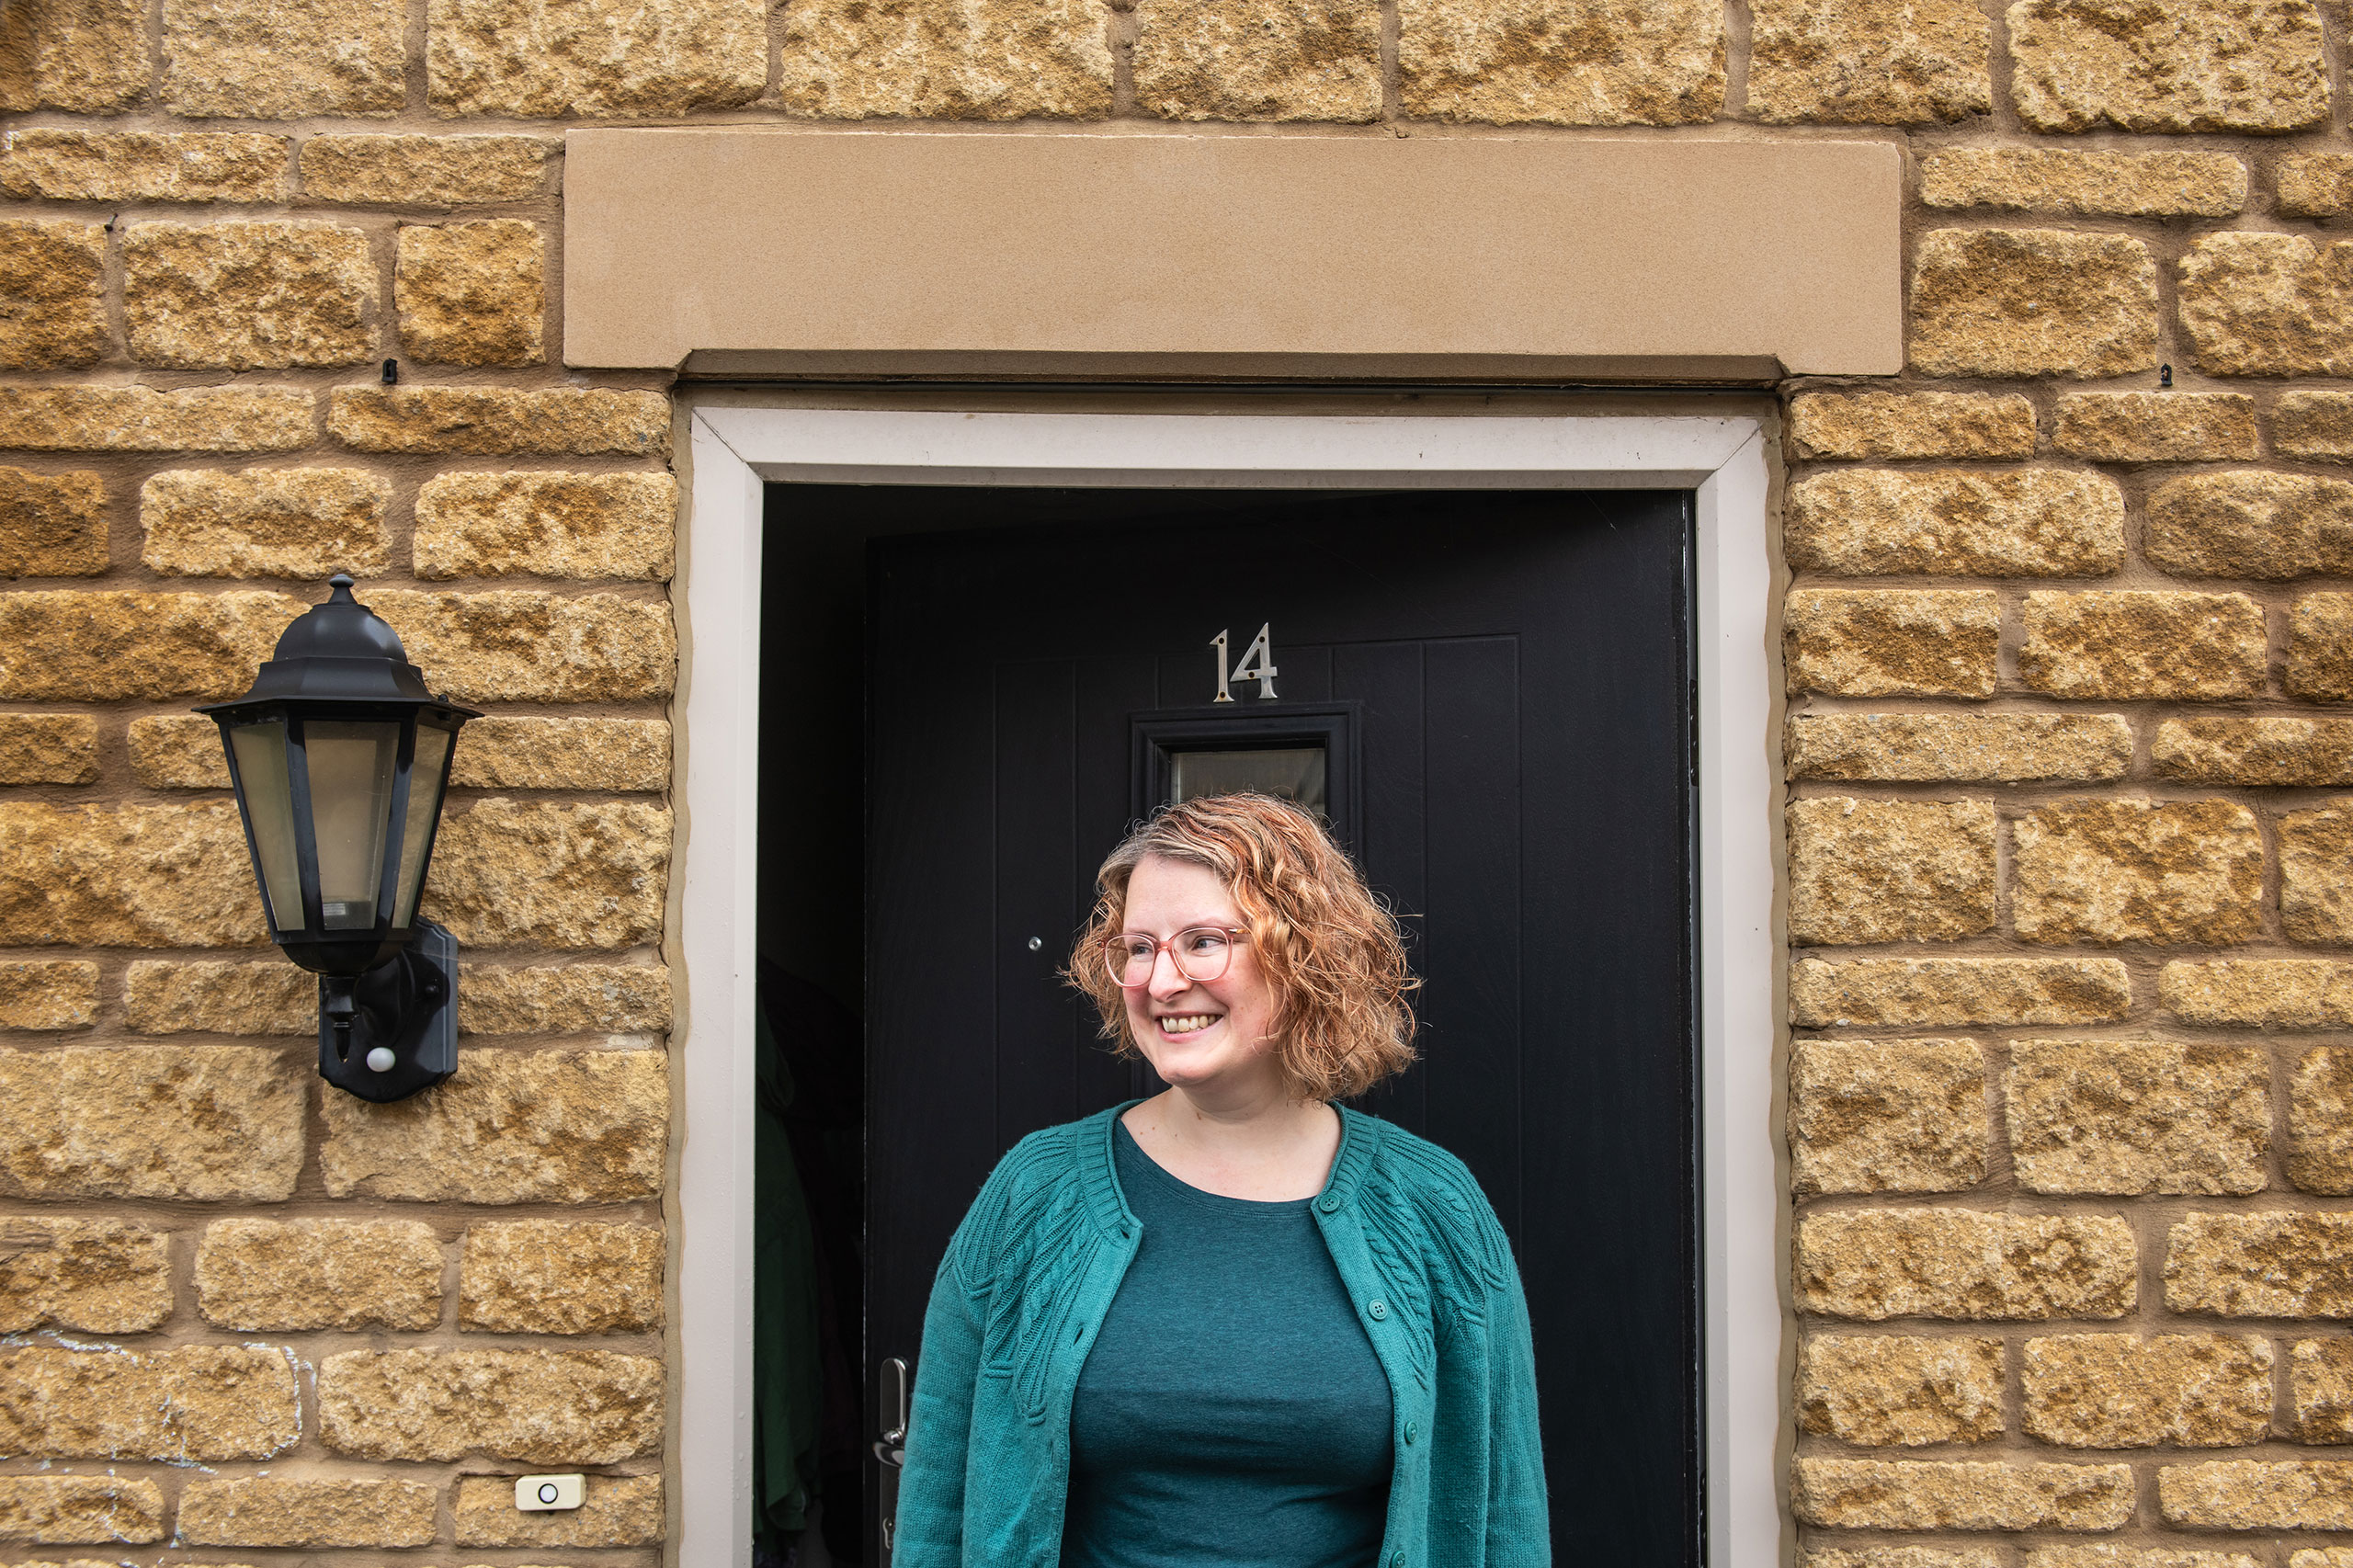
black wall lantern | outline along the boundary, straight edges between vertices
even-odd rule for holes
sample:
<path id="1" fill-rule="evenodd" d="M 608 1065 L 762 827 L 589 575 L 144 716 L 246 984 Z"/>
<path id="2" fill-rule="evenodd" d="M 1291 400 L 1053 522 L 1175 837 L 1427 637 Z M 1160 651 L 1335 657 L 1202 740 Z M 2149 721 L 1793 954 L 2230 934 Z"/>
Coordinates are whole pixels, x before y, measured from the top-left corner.
<path id="1" fill-rule="evenodd" d="M 329 1082 L 371 1102 L 401 1099 L 449 1076 L 456 1065 L 456 938 L 417 913 L 460 727 L 479 713 L 431 695 L 391 626 L 352 598 L 352 578 L 337 574 L 331 597 L 292 622 L 244 698 L 198 709 L 218 722 L 273 941 L 297 964 L 320 975 L 320 1073 Z"/>

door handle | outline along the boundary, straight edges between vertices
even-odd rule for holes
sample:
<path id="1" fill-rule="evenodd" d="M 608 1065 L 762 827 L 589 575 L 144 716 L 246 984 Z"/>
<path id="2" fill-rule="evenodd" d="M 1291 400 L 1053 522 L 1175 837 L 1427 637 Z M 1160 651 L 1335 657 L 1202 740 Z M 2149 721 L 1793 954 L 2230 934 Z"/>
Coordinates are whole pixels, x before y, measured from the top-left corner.
<path id="1" fill-rule="evenodd" d="M 881 1367 L 884 1407 L 896 1412 L 895 1423 L 884 1430 L 873 1447 L 876 1457 L 883 1465 L 895 1469 L 903 1467 L 904 1460 L 904 1442 L 910 1420 L 911 1378 L 906 1362 L 902 1358 L 886 1358 Z"/>
<path id="2" fill-rule="evenodd" d="M 904 1443 L 910 1421 L 912 1378 L 905 1359 L 893 1357 L 883 1361 L 881 1368 L 882 1409 L 895 1413 L 895 1422 L 885 1429 L 871 1449 L 882 1467 L 877 1498 L 882 1568 L 889 1568 L 895 1547 L 895 1515 L 899 1476 L 905 1460 Z"/>

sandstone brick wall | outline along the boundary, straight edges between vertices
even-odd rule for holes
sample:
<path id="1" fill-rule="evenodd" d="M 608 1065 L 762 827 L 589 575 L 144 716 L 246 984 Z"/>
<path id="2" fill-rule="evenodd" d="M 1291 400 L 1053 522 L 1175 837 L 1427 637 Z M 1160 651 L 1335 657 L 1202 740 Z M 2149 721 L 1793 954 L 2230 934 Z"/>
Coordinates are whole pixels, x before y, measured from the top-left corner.
<path id="1" fill-rule="evenodd" d="M 454 1562 L 475 1549 L 644 1562 L 663 1535 L 661 1301 L 669 978 L 658 962 L 667 864 L 674 520 L 667 387 L 561 367 L 561 127 L 566 123 L 1019 121 L 1196 131 L 1288 123 L 1301 133 L 1838 136 L 1893 140 L 1906 152 L 1910 369 L 1886 382 L 1789 384 L 1785 494 L 1791 1296 L 1799 1317 L 1789 1500 L 1813 1568 L 2347 1568 L 2353 1518 L 2353 181 L 2342 7 L 2298 0 L 8 0 L 0 33 L 0 1552 L 153 1561 L 173 1545 Z M 350 568 L 438 686 L 494 712 L 467 734 L 431 903 L 468 945 L 465 1068 L 441 1091 L 389 1109 L 323 1094 L 308 1073 L 309 991 L 267 951 L 213 742 L 187 705 L 234 691 L 324 574 Z M 560 1465 L 595 1473 L 581 1514 L 516 1516 L 501 1476 Z"/>

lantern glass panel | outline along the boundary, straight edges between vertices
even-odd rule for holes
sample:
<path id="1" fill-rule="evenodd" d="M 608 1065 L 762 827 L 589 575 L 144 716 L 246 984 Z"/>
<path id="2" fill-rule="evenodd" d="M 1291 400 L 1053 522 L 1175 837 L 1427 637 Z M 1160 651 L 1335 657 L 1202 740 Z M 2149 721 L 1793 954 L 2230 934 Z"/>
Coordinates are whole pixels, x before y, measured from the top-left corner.
<path id="1" fill-rule="evenodd" d="M 303 735 L 318 863 L 322 917 L 324 929 L 367 929 L 375 926 L 401 726 L 395 722 L 361 722 L 307 721 Z"/>
<path id="2" fill-rule="evenodd" d="M 289 776 L 287 726 L 283 720 L 230 727 L 228 736 L 233 753 L 271 923 L 276 929 L 300 929 L 303 923 L 294 814 Z"/>
<path id="3" fill-rule="evenodd" d="M 455 733 L 421 722 L 416 732 L 399 871 L 398 897 L 392 926 L 402 929 L 411 925 L 418 900 L 427 851 L 445 784 Z"/>

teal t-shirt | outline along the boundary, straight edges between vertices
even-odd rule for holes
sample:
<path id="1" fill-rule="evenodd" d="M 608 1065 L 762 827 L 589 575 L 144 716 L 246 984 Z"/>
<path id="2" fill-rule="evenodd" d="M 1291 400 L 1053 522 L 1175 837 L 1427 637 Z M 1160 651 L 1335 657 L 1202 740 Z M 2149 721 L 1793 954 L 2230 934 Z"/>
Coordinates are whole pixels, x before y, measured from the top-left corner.
<path id="1" fill-rule="evenodd" d="M 1114 1131 L 1118 1180 L 1142 1229 L 1140 1247 L 1111 1303 L 1076 1384 L 1071 1421 L 1071 1475 L 1062 1555 L 1063 1568 L 1372 1568 L 1381 1543 L 1392 1462 L 1392 1392 L 1305 1200 L 1263 1203 L 1221 1197 L 1187 1186 L 1153 1163 L 1121 1124 Z"/>

